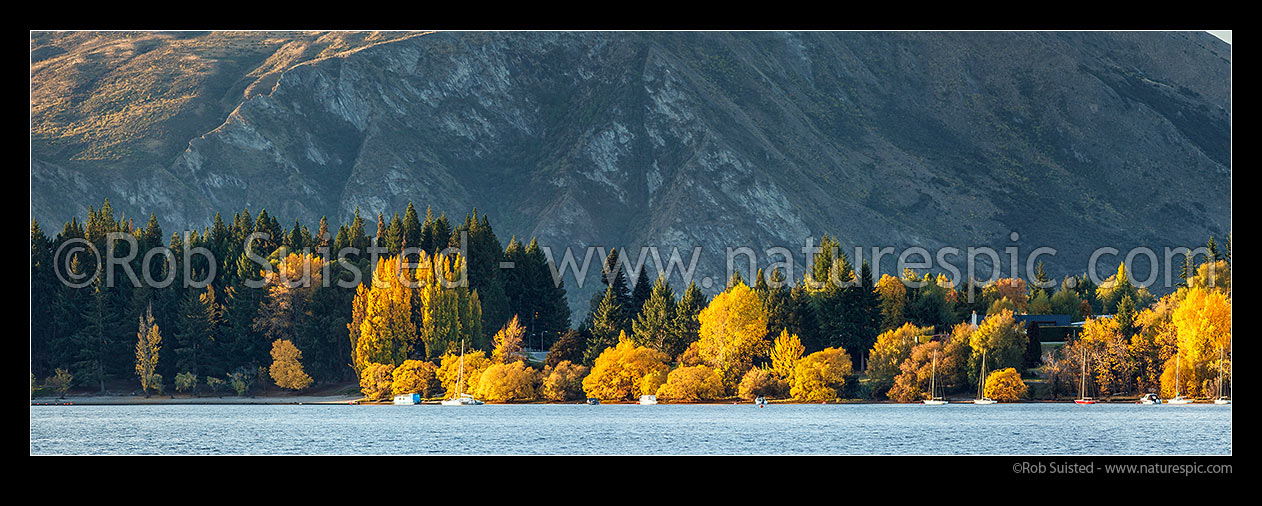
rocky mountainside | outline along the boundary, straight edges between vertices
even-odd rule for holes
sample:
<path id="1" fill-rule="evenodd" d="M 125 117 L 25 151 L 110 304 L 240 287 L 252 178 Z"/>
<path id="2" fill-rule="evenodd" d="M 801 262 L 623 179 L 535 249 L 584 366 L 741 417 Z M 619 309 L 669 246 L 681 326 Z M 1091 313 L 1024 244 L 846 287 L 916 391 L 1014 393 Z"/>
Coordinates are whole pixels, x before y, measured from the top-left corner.
<path id="1" fill-rule="evenodd" d="M 401 212 L 409 201 L 462 216 L 472 207 L 489 214 L 500 238 L 532 236 L 551 247 L 622 246 L 705 247 L 697 272 L 720 279 L 727 247 L 786 247 L 799 252 L 806 237 L 829 233 L 848 246 L 985 246 L 1056 247 L 1058 255 L 1044 258 L 1052 274 L 1082 273 L 1092 249 L 1199 245 L 1230 230 L 1230 45 L 1204 33 L 942 32 L 855 33 L 482 32 L 474 33 L 177 33 L 56 33 L 32 35 L 32 214 L 50 229 L 105 198 L 132 217 L 157 213 L 166 231 L 207 224 L 215 212 L 265 208 L 284 223 L 346 220 L 356 206 L 368 214 Z"/>

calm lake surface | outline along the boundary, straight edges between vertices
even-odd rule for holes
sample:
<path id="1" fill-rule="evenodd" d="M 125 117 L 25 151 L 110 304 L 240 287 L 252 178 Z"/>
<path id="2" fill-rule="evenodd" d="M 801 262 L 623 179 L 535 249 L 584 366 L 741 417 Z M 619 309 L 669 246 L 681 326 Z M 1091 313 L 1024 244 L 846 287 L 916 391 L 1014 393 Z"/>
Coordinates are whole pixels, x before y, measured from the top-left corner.
<path id="1" fill-rule="evenodd" d="M 458 407 L 431 406 L 263 405 L 30 406 L 31 454 L 318 454 L 705 455 L 1227 455 L 1231 453 L 1231 406 L 1106 404 L 1089 405 L 1039 403 L 990 405 L 952 404 L 941 406 L 905 405 L 708 405 L 493 405 Z"/>

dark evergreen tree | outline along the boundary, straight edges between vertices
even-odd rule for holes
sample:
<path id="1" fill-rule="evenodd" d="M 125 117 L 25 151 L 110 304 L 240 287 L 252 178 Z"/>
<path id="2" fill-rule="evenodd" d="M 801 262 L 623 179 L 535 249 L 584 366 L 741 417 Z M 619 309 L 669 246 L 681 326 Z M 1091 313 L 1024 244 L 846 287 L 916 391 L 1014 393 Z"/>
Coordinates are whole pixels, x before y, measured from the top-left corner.
<path id="1" fill-rule="evenodd" d="M 700 312 L 708 305 L 708 299 L 701 291 L 693 280 L 680 298 L 675 311 L 676 322 L 675 327 L 678 334 L 678 340 L 671 356 L 675 358 L 694 342 L 698 341 L 700 325 L 698 317 Z"/>
<path id="2" fill-rule="evenodd" d="M 681 342 L 676 324 L 675 312 L 677 303 L 673 291 L 663 276 L 659 275 L 652 287 L 648 298 L 642 306 L 640 311 L 632 323 L 632 332 L 628 335 L 639 346 L 646 346 L 666 353 L 673 357 L 683 351 L 679 346 Z"/>

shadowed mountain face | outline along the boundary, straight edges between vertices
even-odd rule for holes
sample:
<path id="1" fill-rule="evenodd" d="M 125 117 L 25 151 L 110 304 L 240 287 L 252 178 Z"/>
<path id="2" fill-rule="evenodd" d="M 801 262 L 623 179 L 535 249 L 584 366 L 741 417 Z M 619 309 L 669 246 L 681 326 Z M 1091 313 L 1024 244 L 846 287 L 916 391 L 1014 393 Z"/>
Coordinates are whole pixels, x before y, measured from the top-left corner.
<path id="1" fill-rule="evenodd" d="M 59 224 L 105 198 L 132 217 L 156 213 L 167 231 L 209 223 L 214 213 L 263 208 L 285 223 L 347 220 L 357 205 L 366 215 L 401 212 L 408 202 L 460 215 L 472 208 L 488 213 L 500 238 L 534 236 L 551 248 L 609 246 L 704 247 L 697 276 L 724 276 L 726 247 L 751 246 L 766 265 L 765 247 L 784 246 L 799 254 L 806 236 L 835 235 L 845 247 L 1020 246 L 1024 255 L 1038 246 L 1054 246 L 1057 256 L 1042 257 L 1052 274 L 1082 273 L 1092 250 L 1109 245 L 1125 253 L 1132 247 L 1196 246 L 1230 231 L 1230 45 L 1199 33 L 620 33 L 250 34 L 37 34 L 32 37 L 32 213 L 41 222 Z M 894 258 L 886 255 L 880 270 L 893 271 Z"/>

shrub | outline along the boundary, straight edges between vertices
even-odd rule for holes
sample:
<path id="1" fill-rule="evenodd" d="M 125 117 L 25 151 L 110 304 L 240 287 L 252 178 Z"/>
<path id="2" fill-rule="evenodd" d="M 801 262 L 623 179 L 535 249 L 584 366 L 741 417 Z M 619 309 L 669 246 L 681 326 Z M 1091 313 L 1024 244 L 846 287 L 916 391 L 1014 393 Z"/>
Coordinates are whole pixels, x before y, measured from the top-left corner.
<path id="1" fill-rule="evenodd" d="M 197 376 L 190 372 L 186 372 L 177 374 L 175 378 L 175 387 L 178 392 L 188 392 L 196 388 L 198 380 Z"/>
<path id="2" fill-rule="evenodd" d="M 753 368 L 744 375 L 737 389 L 739 397 L 746 400 L 753 400 L 760 396 L 771 398 L 785 397 L 789 389 L 789 383 L 770 370 L 759 368 Z"/>
<path id="3" fill-rule="evenodd" d="M 790 393 L 796 399 L 810 402 L 829 401 L 839 399 L 847 377 L 852 371 L 851 359 L 843 348 L 827 348 L 802 358 L 796 365 Z"/>
<path id="4" fill-rule="evenodd" d="M 582 399 L 584 395 L 582 381 L 590 369 L 585 366 L 575 364 L 567 359 L 558 363 L 553 367 L 549 366 L 544 369 L 542 376 L 541 394 L 544 399 L 555 401 L 564 401 Z"/>
<path id="5" fill-rule="evenodd" d="M 596 358 L 590 373 L 583 381 L 583 389 L 588 397 L 603 399 L 624 399 L 629 400 L 640 394 L 652 394 L 656 391 L 644 391 L 645 387 L 659 382 L 660 375 L 646 382 L 645 377 L 654 374 L 659 374 L 669 370 L 667 363 L 669 358 L 665 353 L 645 347 L 637 347 L 623 334 L 616 346 L 607 348 Z"/>
<path id="6" fill-rule="evenodd" d="M 48 378 L 45 382 L 45 386 L 57 392 L 59 398 L 64 397 L 72 383 L 73 375 L 64 369 L 59 368 L 55 370 L 55 375 Z"/>
<path id="7" fill-rule="evenodd" d="M 225 380 L 215 377 L 208 376 L 206 379 L 206 384 L 212 391 L 212 392 L 217 394 L 223 387 L 225 384 Z"/>
<path id="8" fill-rule="evenodd" d="M 482 374 L 492 363 L 482 350 L 464 354 L 463 393 L 472 393 L 477 391 L 477 384 Z M 436 373 L 447 398 L 456 397 L 460 381 L 460 356 L 453 354 L 442 355 L 441 364 Z"/>
<path id="9" fill-rule="evenodd" d="M 660 398 L 688 401 L 713 400 L 725 396 L 721 378 L 716 370 L 704 365 L 699 366 L 681 367 L 670 372 L 665 383 L 655 392 Z"/>
<path id="10" fill-rule="evenodd" d="M 985 396 L 991 399 L 1008 402 L 1015 401 L 1025 397 L 1027 393 L 1027 387 L 1014 367 L 1000 370 L 994 371 L 987 375 L 984 390 Z"/>
<path id="11" fill-rule="evenodd" d="M 240 369 L 228 375 L 228 383 L 234 390 L 238 396 L 245 396 L 251 388 L 253 383 L 253 377 L 244 369 Z"/>
<path id="12" fill-rule="evenodd" d="M 368 400 L 384 400 L 390 398 L 393 380 L 392 373 L 395 367 L 389 364 L 369 363 L 365 367 L 361 374 L 360 381 L 361 391 Z"/>
<path id="13" fill-rule="evenodd" d="M 521 401 L 533 400 L 537 395 L 538 374 L 534 369 L 527 366 L 521 360 L 511 362 L 491 365 L 484 371 L 478 382 L 477 395 L 486 401 L 494 402 Z"/>
<path id="14" fill-rule="evenodd" d="M 441 393 L 441 384 L 438 380 L 436 374 L 438 367 L 431 362 L 420 360 L 407 360 L 393 370 L 391 390 L 394 396 L 410 393 L 417 393 L 424 397 L 431 397 Z"/>
<path id="15" fill-rule="evenodd" d="M 156 395 L 162 395 L 164 391 L 163 378 L 161 374 L 156 374 L 149 375 L 146 382 Z"/>

